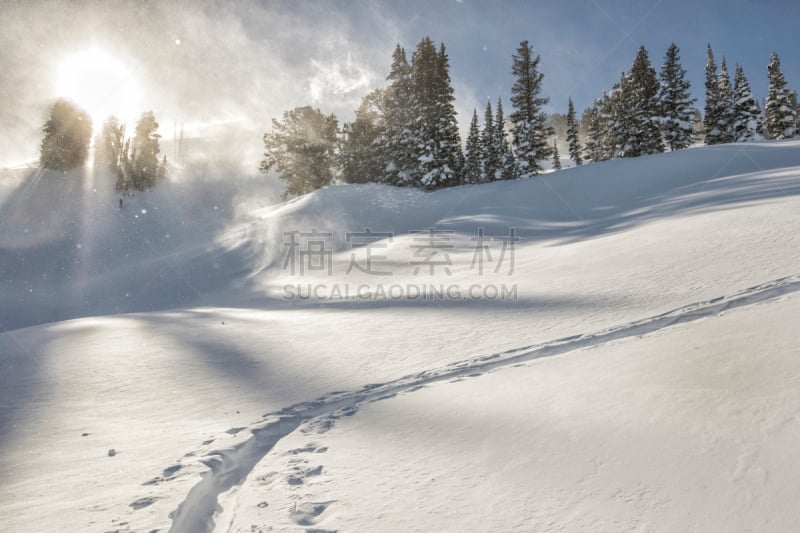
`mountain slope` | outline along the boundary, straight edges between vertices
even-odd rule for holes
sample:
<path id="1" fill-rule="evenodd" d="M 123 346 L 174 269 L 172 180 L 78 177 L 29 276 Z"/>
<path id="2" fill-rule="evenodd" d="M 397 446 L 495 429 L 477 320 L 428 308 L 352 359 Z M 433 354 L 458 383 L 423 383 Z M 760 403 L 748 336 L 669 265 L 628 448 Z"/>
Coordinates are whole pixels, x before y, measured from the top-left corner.
<path id="1" fill-rule="evenodd" d="M 110 193 L 98 205 L 85 200 L 87 188 L 60 183 L 58 191 L 31 193 L 52 184 L 32 181 L 7 197 L 0 211 L 5 286 L 0 311 L 0 441 L 3 451 L 0 520 L 11 531 L 195 530 L 199 527 L 356 529 L 405 528 L 411 524 L 457 530 L 476 523 L 523 530 L 553 521 L 552 529 L 642 527 L 664 530 L 740 523 L 769 528 L 764 515 L 784 525 L 789 503 L 770 496 L 758 503 L 753 485 L 722 482 L 728 463 L 742 459 L 740 480 L 785 462 L 785 473 L 767 478 L 791 488 L 789 435 L 797 431 L 796 401 L 792 397 L 796 276 L 800 275 L 800 142 L 712 147 L 586 166 L 525 180 L 425 193 L 374 185 L 330 187 L 293 201 L 251 209 L 263 196 L 251 194 L 246 206 L 233 188 L 197 187 L 184 203 L 181 182 L 127 200 L 121 211 Z M 429 377 L 461 361 L 493 360 L 536 345 L 588 338 L 617 327 L 630 334 L 598 347 L 567 343 L 559 355 L 458 383 L 443 382 L 372 404 L 349 401 L 409 376 Z M 323 241 L 331 267 L 292 272 L 285 255 L 293 232 L 331 232 Z M 679 494 L 700 481 L 723 494 L 694 523 L 681 514 Z M 349 247 L 347 232 L 391 232 L 378 243 L 376 266 L 392 276 L 376 276 L 349 266 L 366 261 L 367 250 Z M 307 412 L 274 443 L 267 428 L 292 412 L 282 409 L 323 397 L 345 411 Z M 486 241 L 491 254 L 482 273 L 475 262 L 478 228 L 495 237 L 508 236 L 512 226 L 520 240 L 496 273 L 503 241 Z M 667 441 L 658 437 L 684 423 L 728 383 L 740 390 L 707 414 L 706 430 L 689 424 Z M 725 435 L 741 438 L 741 448 L 724 449 L 707 469 L 677 468 L 672 444 L 693 461 L 710 453 Z M 431 227 L 450 232 L 432 277 L 419 248 Z M 659 329 L 624 329 L 677 309 L 689 313 L 692 323 L 659 322 Z M 776 447 L 744 431 L 748 423 L 764 429 L 783 419 Z M 51 212 L 51 222 L 32 233 L 34 208 Z M 413 297 L 415 289 L 455 288 L 441 298 Z M 764 296 L 763 303 L 733 297 L 748 289 Z M 645 459 L 650 452 L 668 465 L 649 471 Z M 234 465 L 230 484 L 216 481 L 223 466 Z M 741 304 L 730 316 L 716 317 L 730 300 Z M 697 440 L 699 448 L 680 448 L 680 435 Z M 730 516 L 722 516 L 732 501 L 746 502 Z M 505 299 L 491 296 L 502 286 L 510 290 Z M 509 455 L 530 456 L 503 467 Z M 629 459 L 640 476 L 624 474 Z M 62 305 L 62 294 L 83 297 Z M 697 301 L 708 314 L 692 314 Z M 644 399 L 658 416 L 648 418 Z M 618 497 L 602 491 L 618 485 Z M 327 446 L 329 455 L 308 455 Z M 476 505 L 490 497 L 492 508 Z"/>

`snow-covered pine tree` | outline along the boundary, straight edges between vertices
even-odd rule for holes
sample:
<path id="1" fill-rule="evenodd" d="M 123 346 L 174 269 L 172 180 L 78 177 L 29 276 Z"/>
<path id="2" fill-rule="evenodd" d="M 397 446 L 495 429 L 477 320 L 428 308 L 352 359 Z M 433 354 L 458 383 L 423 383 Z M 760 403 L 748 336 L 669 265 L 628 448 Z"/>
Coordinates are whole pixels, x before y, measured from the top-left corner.
<path id="1" fill-rule="evenodd" d="M 576 166 L 582 165 L 583 159 L 581 153 L 581 146 L 578 134 L 578 125 L 574 105 L 571 96 L 568 101 L 567 128 L 567 140 L 569 147 L 569 155 Z"/>
<path id="2" fill-rule="evenodd" d="M 513 58 L 512 73 L 515 79 L 512 89 L 511 103 L 514 110 L 511 115 L 513 127 L 513 139 L 519 171 L 523 175 L 537 174 L 541 169 L 540 162 L 548 158 L 551 152 L 548 140 L 550 134 L 545 125 L 547 118 L 542 109 L 550 100 L 541 96 L 543 75 L 538 69 L 540 56 L 533 57 L 533 50 L 526 40 L 521 42 Z"/>
<path id="3" fill-rule="evenodd" d="M 733 89 L 727 67 L 725 57 L 723 56 L 718 79 L 719 89 L 718 94 L 719 100 L 717 129 L 719 130 L 719 142 L 724 143 L 733 142 L 735 138 L 733 128 L 735 117 L 734 100 Z"/>
<path id="4" fill-rule="evenodd" d="M 630 71 L 622 80 L 620 93 L 621 103 L 617 110 L 621 119 L 621 125 L 624 129 L 624 142 L 621 153 L 622 157 L 636 157 L 642 155 L 659 153 L 664 151 L 660 128 L 660 108 L 658 96 L 660 86 L 655 68 L 651 65 L 646 49 L 640 46 Z"/>
<path id="5" fill-rule="evenodd" d="M 514 179 L 517 177 L 516 172 L 516 165 L 515 158 L 508 141 L 505 126 L 505 118 L 502 106 L 501 98 L 498 97 L 495 119 L 495 141 L 497 146 L 496 151 L 497 151 L 500 170 L 500 175 L 499 179 L 506 180 Z"/>
<path id="6" fill-rule="evenodd" d="M 659 96 L 661 111 L 663 117 L 662 126 L 663 135 L 667 145 L 672 151 L 686 148 L 690 146 L 693 140 L 692 136 L 695 118 L 693 105 L 696 100 L 690 95 L 690 84 L 686 77 L 686 72 L 680 63 L 680 56 L 678 47 L 672 42 L 666 53 L 660 74 L 661 85 Z"/>
<path id="7" fill-rule="evenodd" d="M 768 66 L 769 92 L 765 108 L 767 133 L 771 139 L 786 139 L 795 137 L 797 133 L 797 112 L 792 102 L 789 89 L 780 68 L 780 61 L 777 54 L 773 52 Z"/>
<path id="8" fill-rule="evenodd" d="M 596 100 L 592 108 L 590 108 L 583 114 L 587 116 L 586 122 L 587 124 L 585 150 L 584 154 L 586 159 L 593 162 L 597 162 L 603 160 L 603 152 L 602 145 L 605 134 L 600 112 L 601 105 L 601 100 Z"/>
<path id="9" fill-rule="evenodd" d="M 705 71 L 706 75 L 705 84 L 705 98 L 704 117 L 705 145 L 713 145 L 722 142 L 721 137 L 722 133 L 719 129 L 720 105 L 719 84 L 716 64 L 714 58 L 712 49 L 710 44 L 708 44 L 707 51 L 707 61 Z"/>
<path id="10" fill-rule="evenodd" d="M 382 173 L 386 167 L 380 148 L 380 141 L 385 132 L 385 127 L 382 106 L 385 98 L 383 89 L 377 89 L 364 97 L 356 113 L 354 122 L 345 124 L 342 129 L 342 138 L 340 144 L 339 155 L 343 181 L 350 183 L 361 183 L 382 181 Z"/>
<path id="11" fill-rule="evenodd" d="M 463 177 L 465 183 L 481 183 L 483 180 L 483 171 L 482 167 L 483 151 L 478 119 L 477 110 L 475 109 L 473 115 L 465 147 Z"/>
<path id="12" fill-rule="evenodd" d="M 624 89 L 627 85 L 626 76 L 623 72 L 619 81 L 612 88 L 610 92 L 604 92 L 599 111 L 603 127 L 603 132 L 601 160 L 607 160 L 617 157 L 622 157 L 625 152 L 628 140 L 628 134 L 635 126 L 631 114 L 632 110 L 628 108 L 624 98 L 626 94 Z"/>
<path id="13" fill-rule="evenodd" d="M 789 98 L 793 109 L 795 110 L 796 126 L 796 135 L 800 135 L 800 104 L 798 101 L 798 95 L 796 91 L 792 90 L 789 94 Z"/>
<path id="14" fill-rule="evenodd" d="M 412 175 L 412 183 L 432 190 L 459 184 L 462 164 L 462 156 L 455 110 L 453 103 L 454 97 L 449 75 L 449 61 L 443 43 L 438 52 L 430 37 L 425 37 L 418 45 L 412 57 L 411 73 L 414 91 L 413 115 L 414 119 L 413 142 L 415 159 L 417 167 Z"/>
<path id="15" fill-rule="evenodd" d="M 464 162 L 461 147 L 460 132 L 454 103 L 455 99 L 449 71 L 449 60 L 444 43 L 441 43 L 439 48 L 437 85 L 438 89 L 438 107 L 440 111 L 438 118 L 437 130 L 441 136 L 439 144 L 441 167 L 441 173 L 445 178 L 440 182 L 445 186 L 460 185 L 460 177 Z"/>
<path id="16" fill-rule="evenodd" d="M 593 108 L 596 112 L 597 126 L 593 131 L 595 139 L 597 143 L 597 158 L 592 158 L 593 161 L 601 161 L 610 159 L 614 156 L 613 151 L 611 129 L 614 121 L 613 119 L 612 100 L 608 92 L 604 90 L 602 97 L 596 100 Z"/>
<path id="17" fill-rule="evenodd" d="M 384 131 L 378 143 L 380 156 L 384 167 L 381 177 L 382 182 L 394 185 L 412 185 L 412 173 L 416 166 L 414 158 L 415 142 L 413 135 L 415 124 L 412 108 L 414 96 L 411 69 L 406 57 L 405 49 L 398 44 L 394 50 L 388 79 L 390 85 L 386 88 L 383 102 L 384 110 Z"/>
<path id="18" fill-rule="evenodd" d="M 561 170 L 562 166 L 561 167 L 560 155 L 558 151 L 557 144 L 557 139 L 554 137 L 552 147 L 552 166 L 554 170 Z"/>
<path id="19" fill-rule="evenodd" d="M 497 134 L 495 120 L 495 116 L 492 110 L 491 101 L 487 101 L 484 117 L 484 124 L 481 139 L 481 143 L 483 150 L 483 156 L 484 182 L 491 182 L 499 179 L 500 165 L 497 140 L 496 138 Z"/>
<path id="20" fill-rule="evenodd" d="M 735 113 L 734 128 L 734 138 L 735 142 L 750 142 L 763 139 L 763 132 L 764 126 L 762 112 L 751 92 L 751 89 L 748 81 L 741 66 L 737 64 L 735 71 L 734 106 Z"/>

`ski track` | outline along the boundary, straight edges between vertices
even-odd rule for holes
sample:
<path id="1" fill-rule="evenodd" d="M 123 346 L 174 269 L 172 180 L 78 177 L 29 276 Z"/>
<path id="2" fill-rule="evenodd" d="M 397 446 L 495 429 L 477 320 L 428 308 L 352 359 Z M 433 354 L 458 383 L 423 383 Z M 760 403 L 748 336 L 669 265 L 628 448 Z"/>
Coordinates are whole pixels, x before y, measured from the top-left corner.
<path id="1" fill-rule="evenodd" d="M 590 334 L 580 334 L 545 343 L 515 348 L 502 352 L 458 362 L 436 369 L 419 372 L 385 383 L 368 384 L 356 391 L 331 393 L 313 401 L 299 403 L 276 412 L 266 414 L 259 426 L 252 429 L 252 437 L 231 449 L 211 452 L 203 462 L 210 468 L 189 492 L 184 500 L 170 516 L 173 522 L 169 531 L 175 533 L 192 533 L 211 532 L 214 528 L 214 514 L 219 511 L 218 496 L 231 488 L 242 483 L 250 472 L 281 439 L 295 431 L 302 423 L 325 416 L 321 423 L 324 427 L 331 427 L 336 419 L 354 414 L 361 403 L 383 400 L 441 381 L 474 377 L 495 369 L 598 345 L 625 338 L 644 335 L 672 326 L 714 316 L 731 309 L 768 301 L 800 290 L 800 275 L 782 278 L 746 289 L 733 295 L 695 303 L 664 313 Z"/>

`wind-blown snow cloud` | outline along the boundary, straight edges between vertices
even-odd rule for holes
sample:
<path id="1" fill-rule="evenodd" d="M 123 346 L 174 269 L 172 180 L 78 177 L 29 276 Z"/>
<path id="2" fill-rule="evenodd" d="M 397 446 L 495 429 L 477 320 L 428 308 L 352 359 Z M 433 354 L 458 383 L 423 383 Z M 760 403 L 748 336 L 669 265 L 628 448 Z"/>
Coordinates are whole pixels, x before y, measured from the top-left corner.
<path id="1" fill-rule="evenodd" d="M 365 65 L 354 62 L 351 54 L 349 53 L 344 61 L 331 63 L 326 61 L 311 60 L 311 67 L 315 71 L 309 83 L 309 90 L 312 101 L 317 104 L 339 99 L 346 99 L 356 105 L 363 96 L 376 82 L 378 75 Z"/>
<path id="2" fill-rule="evenodd" d="M 13 74 L 0 78 L 0 166 L 36 158 L 41 127 L 50 104 L 57 97 L 56 80 L 61 62 L 71 54 L 92 48 L 99 48 L 119 60 L 137 79 L 141 88 L 142 111 L 153 109 L 167 141 L 181 124 L 215 124 L 236 121 L 236 127 L 251 131 L 248 153 L 260 149 L 261 135 L 284 110 L 310 103 L 349 121 L 361 97 L 382 82 L 397 32 L 377 8 L 367 9 L 354 18 L 351 13 L 317 4 L 293 5 L 252 1 L 225 5 L 214 2 L 184 3 L 111 3 L 50 1 L 12 4 L 6 8 L 0 24 L 0 33 L 6 37 L 0 68 Z"/>

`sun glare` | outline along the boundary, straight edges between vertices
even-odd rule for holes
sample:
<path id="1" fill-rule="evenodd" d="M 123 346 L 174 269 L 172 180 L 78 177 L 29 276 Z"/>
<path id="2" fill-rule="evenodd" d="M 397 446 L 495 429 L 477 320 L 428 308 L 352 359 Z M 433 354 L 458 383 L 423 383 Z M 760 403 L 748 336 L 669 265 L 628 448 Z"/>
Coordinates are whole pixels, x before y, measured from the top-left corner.
<path id="1" fill-rule="evenodd" d="M 94 128 L 98 129 L 104 120 L 113 114 L 123 121 L 130 121 L 142 111 L 139 107 L 139 84 L 132 74 L 115 58 L 102 50 L 94 48 L 71 55 L 64 60 L 59 69 L 56 88 L 57 96 L 70 100 L 85 110 L 91 116 Z"/>

